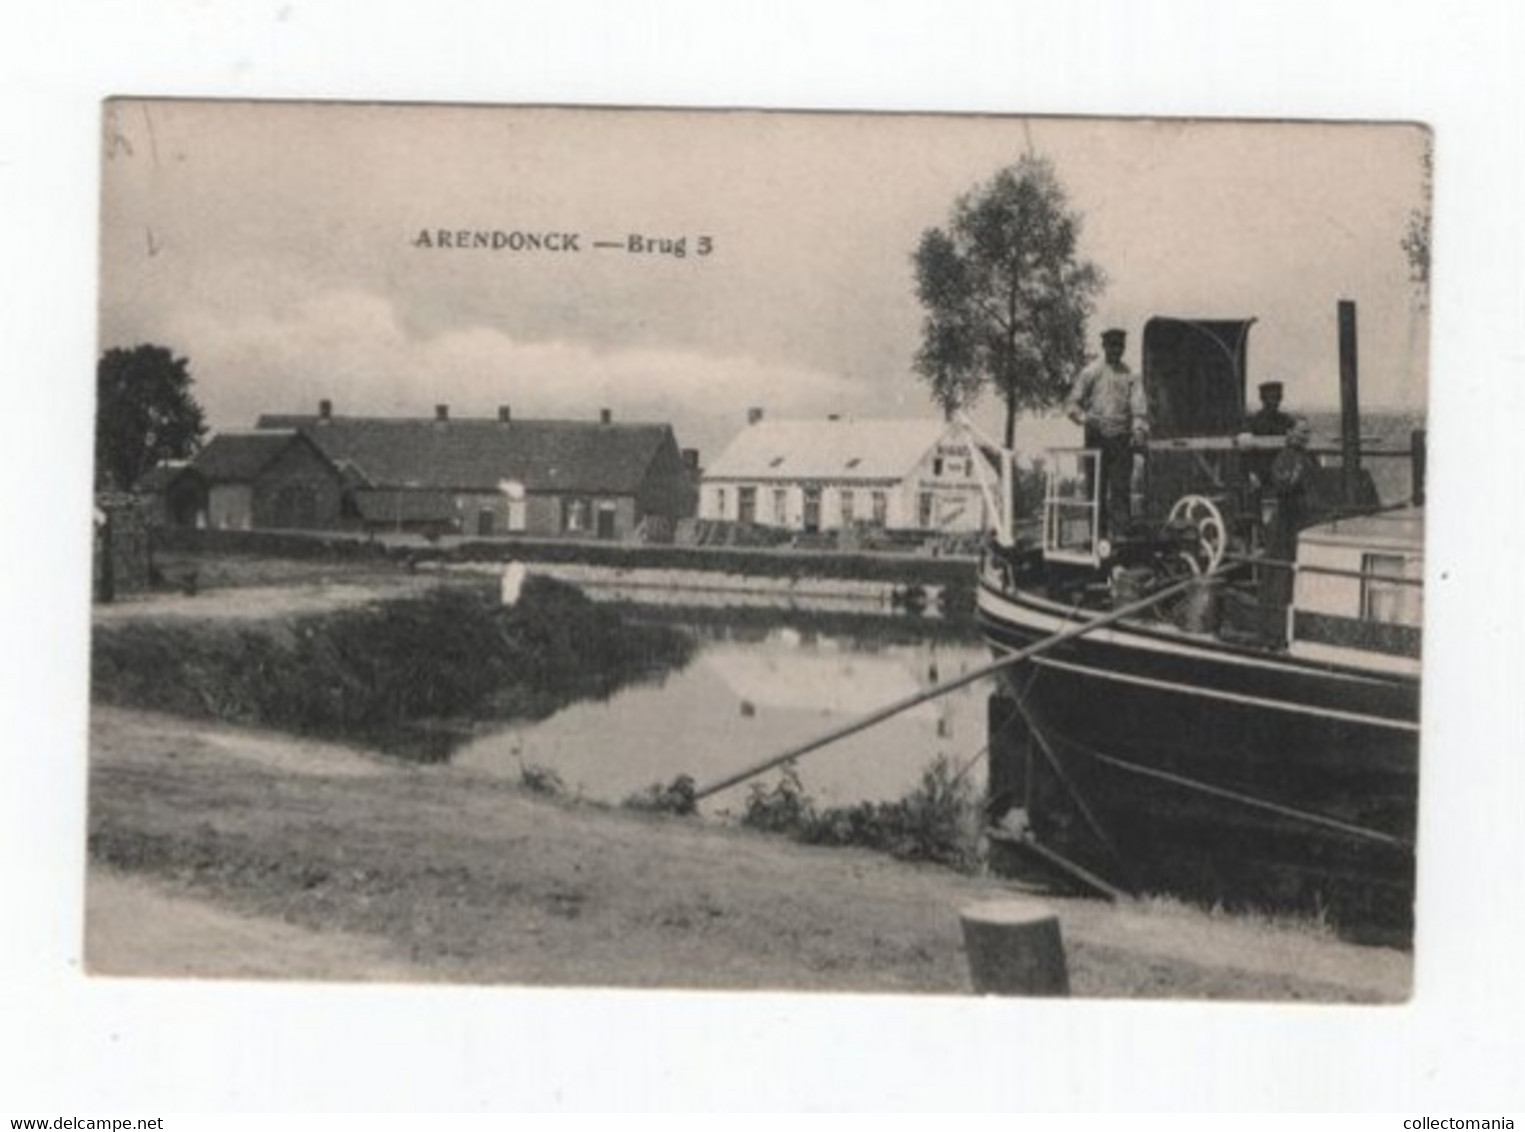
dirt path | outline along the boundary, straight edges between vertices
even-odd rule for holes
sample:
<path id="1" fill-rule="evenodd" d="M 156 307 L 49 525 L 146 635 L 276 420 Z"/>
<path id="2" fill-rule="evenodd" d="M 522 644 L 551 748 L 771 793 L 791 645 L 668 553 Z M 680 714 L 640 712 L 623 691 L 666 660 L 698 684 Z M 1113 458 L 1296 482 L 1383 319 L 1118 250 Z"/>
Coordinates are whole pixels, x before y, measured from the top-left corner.
<path id="1" fill-rule="evenodd" d="M 272 918 L 238 914 L 206 901 L 173 894 L 167 884 L 103 868 L 91 869 L 86 891 L 85 950 L 88 970 L 95 975 L 255 979 L 308 979 L 330 981 L 427 981 L 438 976 L 426 967 L 407 962 L 383 939 L 345 933 L 320 931 L 288 924 Z"/>
<path id="2" fill-rule="evenodd" d="M 86 964 L 97 972 L 625 986 L 708 987 L 968 993 L 957 910 L 977 900 L 1010 894 L 1008 886 L 855 851 L 814 849 L 737 829 L 537 798 L 454 768 L 410 766 L 338 746 L 124 710 L 96 708 L 92 717 L 91 860 Z M 1212 915 L 1157 901 L 1123 909 L 1091 901 L 1058 902 L 1076 995 L 1396 1001 L 1408 993 L 1411 960 L 1402 952 L 1346 945 L 1306 927 Z"/>

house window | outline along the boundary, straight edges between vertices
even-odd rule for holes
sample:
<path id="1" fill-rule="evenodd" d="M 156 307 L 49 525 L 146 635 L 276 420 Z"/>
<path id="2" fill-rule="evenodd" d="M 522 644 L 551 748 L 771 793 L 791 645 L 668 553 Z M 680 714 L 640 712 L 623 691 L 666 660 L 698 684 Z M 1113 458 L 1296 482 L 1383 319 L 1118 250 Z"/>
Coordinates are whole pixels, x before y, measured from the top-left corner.
<path id="1" fill-rule="evenodd" d="M 724 488 L 717 488 L 715 492 L 715 517 L 723 520 L 726 516 L 726 492 Z"/>
<path id="2" fill-rule="evenodd" d="M 775 522 L 779 525 L 787 525 L 787 490 L 783 488 L 774 488 L 773 493 L 773 514 Z"/>
<path id="3" fill-rule="evenodd" d="M 871 509 L 872 521 L 875 526 L 882 528 L 887 525 L 887 513 L 888 497 L 886 492 L 874 490 L 871 494 Z"/>
<path id="4" fill-rule="evenodd" d="M 566 533 L 572 534 L 587 533 L 591 527 L 591 508 L 589 500 L 585 498 L 574 497 L 564 500 L 564 519 L 563 528 Z"/>
<path id="5" fill-rule="evenodd" d="M 944 462 L 943 457 L 939 456 L 934 458 L 933 463 L 933 473 L 934 477 L 942 477 L 944 470 Z"/>
<path id="6" fill-rule="evenodd" d="M 922 529 L 931 529 L 933 525 L 934 494 L 930 492 L 919 492 L 918 497 L 918 526 Z"/>
<path id="7" fill-rule="evenodd" d="M 756 487 L 747 486 L 738 488 L 738 521 L 743 525 L 754 525 L 756 518 Z"/>
<path id="8" fill-rule="evenodd" d="M 855 521 L 855 502 L 853 490 L 843 489 L 840 493 L 841 521 L 844 528 L 851 528 Z"/>
<path id="9" fill-rule="evenodd" d="M 1419 587 L 1404 581 L 1408 576 L 1408 561 L 1403 555 L 1364 554 L 1362 558 L 1361 613 L 1363 620 L 1394 624 L 1419 625 L 1422 620 L 1422 593 Z"/>

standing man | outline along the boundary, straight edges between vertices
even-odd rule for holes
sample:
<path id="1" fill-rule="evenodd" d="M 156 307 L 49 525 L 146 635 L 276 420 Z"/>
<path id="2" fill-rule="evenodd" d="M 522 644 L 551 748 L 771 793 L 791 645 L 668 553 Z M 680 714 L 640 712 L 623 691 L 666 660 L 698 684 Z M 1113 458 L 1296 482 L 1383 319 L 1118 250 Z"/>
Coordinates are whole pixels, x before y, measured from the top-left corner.
<path id="1" fill-rule="evenodd" d="M 1283 382 L 1269 381 L 1259 384 L 1258 389 L 1261 405 L 1259 410 L 1246 419 L 1244 431 L 1254 436 L 1285 436 L 1290 433 L 1295 422 L 1295 418 L 1281 410 L 1284 389 Z"/>
<path id="2" fill-rule="evenodd" d="M 1275 455 L 1269 473 L 1268 487 L 1275 501 L 1267 532 L 1266 555 L 1269 560 L 1262 591 L 1262 602 L 1283 611 L 1292 599 L 1298 532 L 1318 518 L 1320 503 L 1318 485 L 1320 464 L 1308 450 L 1312 431 L 1305 417 L 1294 417 L 1283 449 Z"/>
<path id="3" fill-rule="evenodd" d="M 1125 331 L 1112 327 L 1101 334 L 1104 359 L 1077 376 L 1064 406 L 1069 419 L 1084 426 L 1084 447 L 1101 451 L 1102 514 L 1104 532 L 1115 539 L 1126 530 L 1129 520 L 1134 446 L 1142 448 L 1148 437 L 1147 406 L 1142 382 L 1122 361 L 1126 340 Z"/>
<path id="4" fill-rule="evenodd" d="M 1242 435 L 1253 437 L 1285 437 L 1292 432 L 1297 418 L 1282 411 L 1283 383 L 1279 381 L 1266 381 L 1257 386 L 1260 400 L 1260 409 L 1245 419 Z M 1276 451 L 1252 450 L 1244 455 L 1242 465 L 1247 483 L 1246 503 L 1252 513 L 1260 512 Z"/>

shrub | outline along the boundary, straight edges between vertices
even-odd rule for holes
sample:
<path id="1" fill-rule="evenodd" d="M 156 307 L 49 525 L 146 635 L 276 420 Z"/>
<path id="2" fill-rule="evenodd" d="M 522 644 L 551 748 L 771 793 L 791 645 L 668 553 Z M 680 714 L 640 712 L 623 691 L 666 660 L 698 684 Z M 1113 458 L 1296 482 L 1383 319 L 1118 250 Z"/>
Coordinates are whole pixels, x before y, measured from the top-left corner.
<path id="1" fill-rule="evenodd" d="M 695 796 L 696 782 L 690 775 L 680 775 L 669 784 L 655 783 L 626 797 L 621 804 L 626 808 L 642 811 L 670 813 L 681 815 L 691 815 L 697 812 L 697 800 Z"/>
<path id="2" fill-rule="evenodd" d="M 753 784 L 740 820 L 748 828 L 784 834 L 810 844 L 861 847 L 887 853 L 901 860 L 927 861 L 970 872 L 981 862 L 981 805 L 974 789 L 945 756 L 940 754 L 924 771 L 919 785 L 902 798 L 892 802 L 867 802 L 818 810 L 803 788 L 793 762 L 785 764 L 779 779 L 771 785 Z"/>
<path id="3" fill-rule="evenodd" d="M 537 764 L 527 764 L 520 767 L 520 786 L 531 793 L 546 796 L 563 796 L 567 794 L 567 789 L 564 781 L 555 769 Z"/>
<path id="4" fill-rule="evenodd" d="M 802 838 L 813 826 L 817 819 L 812 799 L 804 792 L 795 763 L 791 760 L 783 764 L 779 779 L 770 787 L 756 781 L 750 786 L 745 808 L 740 819 L 743 826 L 775 833 L 783 833 Z"/>
<path id="5" fill-rule="evenodd" d="M 517 607 L 507 611 L 485 593 L 445 587 L 420 597 L 282 622 L 156 624 L 138 621 L 98 627 L 92 650 L 92 694 L 98 701 L 279 728 L 299 733 L 359 739 L 394 750 L 444 752 L 418 741 L 419 725 L 473 717 L 512 718 L 544 713 L 587 695 L 606 694 L 623 683 L 687 663 L 694 644 L 685 634 L 671 627 L 627 624 L 615 612 L 595 606 L 571 586 L 532 576 Z"/>

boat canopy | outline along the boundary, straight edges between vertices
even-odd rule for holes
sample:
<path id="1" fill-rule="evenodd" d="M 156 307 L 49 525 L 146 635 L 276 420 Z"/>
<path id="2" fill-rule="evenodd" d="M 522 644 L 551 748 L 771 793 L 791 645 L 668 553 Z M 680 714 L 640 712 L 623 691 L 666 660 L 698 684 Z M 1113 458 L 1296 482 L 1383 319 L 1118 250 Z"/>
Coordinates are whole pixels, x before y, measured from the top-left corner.
<path id="1" fill-rule="evenodd" d="M 1143 336 L 1142 364 L 1152 438 L 1232 436 L 1242 430 L 1246 412 L 1247 338 L 1254 319 L 1214 320 L 1155 316 L 1146 323 Z"/>

